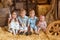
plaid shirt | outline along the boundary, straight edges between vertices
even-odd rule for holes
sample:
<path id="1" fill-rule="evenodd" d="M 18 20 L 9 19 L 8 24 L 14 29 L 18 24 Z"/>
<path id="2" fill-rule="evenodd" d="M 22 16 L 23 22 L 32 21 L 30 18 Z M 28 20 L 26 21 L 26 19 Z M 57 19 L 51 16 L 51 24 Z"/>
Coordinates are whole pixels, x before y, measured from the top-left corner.
<path id="1" fill-rule="evenodd" d="M 29 17 L 28 24 L 29 26 L 34 28 L 36 25 L 37 17 L 34 17 L 34 19 L 30 18 Z"/>
<path id="2" fill-rule="evenodd" d="M 22 26 L 22 27 L 26 27 L 28 22 L 28 17 L 26 16 L 23 18 L 22 19 L 19 15 L 18 19 L 20 23 Z"/>

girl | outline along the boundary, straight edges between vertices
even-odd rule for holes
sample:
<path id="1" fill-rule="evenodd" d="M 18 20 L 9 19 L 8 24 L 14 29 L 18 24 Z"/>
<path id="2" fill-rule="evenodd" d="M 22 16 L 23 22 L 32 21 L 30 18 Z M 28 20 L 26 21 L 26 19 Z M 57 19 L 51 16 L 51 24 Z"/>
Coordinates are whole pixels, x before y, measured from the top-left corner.
<path id="1" fill-rule="evenodd" d="M 19 28 L 19 23 L 17 19 L 17 15 L 15 11 L 13 11 L 10 18 L 8 20 L 9 32 L 12 32 L 15 36 L 18 32 Z"/>
<path id="2" fill-rule="evenodd" d="M 39 18 L 39 20 L 37 24 L 38 30 L 38 34 L 40 30 L 41 28 L 45 33 L 47 25 L 47 24 L 45 20 L 45 17 L 41 15 Z"/>
<path id="3" fill-rule="evenodd" d="M 34 10 L 30 10 L 29 13 L 28 25 L 28 31 L 29 29 L 31 32 L 35 31 L 33 32 L 37 33 L 37 29 L 36 25 L 37 17 L 35 15 L 35 11 Z M 30 29 L 29 28 L 30 26 Z"/>

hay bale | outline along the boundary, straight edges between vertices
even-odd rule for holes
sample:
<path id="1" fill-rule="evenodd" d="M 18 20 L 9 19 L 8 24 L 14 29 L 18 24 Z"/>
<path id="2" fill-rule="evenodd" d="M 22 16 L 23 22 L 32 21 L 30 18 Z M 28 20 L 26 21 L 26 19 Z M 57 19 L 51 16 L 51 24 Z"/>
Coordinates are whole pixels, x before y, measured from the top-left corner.
<path id="1" fill-rule="evenodd" d="M 38 12 L 37 10 L 38 15 L 37 13 L 38 16 L 42 15 L 46 15 L 49 10 L 50 10 L 51 6 L 52 5 L 37 5 L 37 8 Z"/>
<path id="2" fill-rule="evenodd" d="M 0 8 L 3 8 L 3 6 L 1 2 L 0 4 Z"/>

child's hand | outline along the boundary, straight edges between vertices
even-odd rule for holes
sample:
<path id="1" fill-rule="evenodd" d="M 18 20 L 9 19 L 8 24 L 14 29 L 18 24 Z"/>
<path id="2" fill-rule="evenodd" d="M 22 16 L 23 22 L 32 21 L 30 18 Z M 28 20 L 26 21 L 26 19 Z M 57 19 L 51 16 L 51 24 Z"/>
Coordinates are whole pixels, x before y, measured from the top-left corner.
<path id="1" fill-rule="evenodd" d="M 40 26 L 40 22 L 38 22 L 37 24 L 38 28 Z"/>
<path id="2" fill-rule="evenodd" d="M 28 33 L 30 30 L 30 26 L 28 26 Z"/>
<path id="3" fill-rule="evenodd" d="M 12 18 L 8 18 L 9 22 L 11 19 Z"/>
<path id="4" fill-rule="evenodd" d="M 37 24 L 38 27 L 41 25 Z"/>

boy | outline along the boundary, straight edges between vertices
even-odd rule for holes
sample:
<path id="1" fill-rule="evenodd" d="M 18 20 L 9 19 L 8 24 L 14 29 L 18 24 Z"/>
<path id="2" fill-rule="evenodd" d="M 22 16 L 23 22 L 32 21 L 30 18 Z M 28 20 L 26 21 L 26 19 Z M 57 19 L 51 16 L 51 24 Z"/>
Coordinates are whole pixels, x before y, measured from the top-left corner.
<path id="1" fill-rule="evenodd" d="M 29 16 L 28 25 L 28 30 L 30 26 L 30 30 L 33 34 L 33 30 L 37 35 L 37 29 L 36 25 L 37 17 L 35 15 L 35 11 L 34 10 L 30 10 L 29 12 Z"/>
<path id="2" fill-rule="evenodd" d="M 20 17 L 19 15 L 18 19 L 20 23 L 20 31 L 18 32 L 22 33 L 22 34 L 27 32 L 27 27 L 28 17 L 26 15 L 26 10 L 22 9 L 20 11 L 20 15 L 19 13 Z"/>

